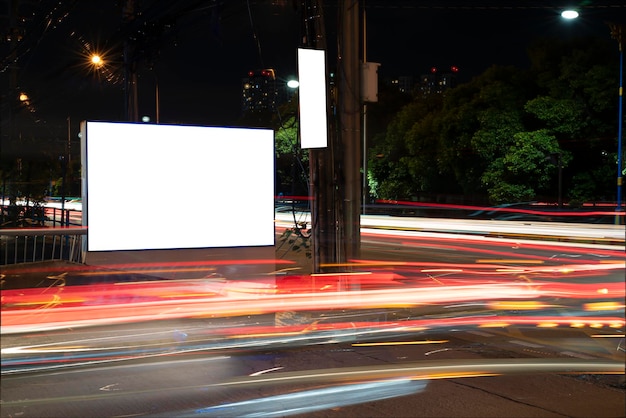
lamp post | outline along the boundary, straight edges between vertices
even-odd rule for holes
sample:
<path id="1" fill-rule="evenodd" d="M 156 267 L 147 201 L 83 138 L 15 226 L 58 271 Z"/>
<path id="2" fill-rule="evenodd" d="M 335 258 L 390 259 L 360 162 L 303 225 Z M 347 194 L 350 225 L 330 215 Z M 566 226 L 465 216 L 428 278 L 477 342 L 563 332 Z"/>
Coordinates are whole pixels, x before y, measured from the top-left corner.
<path id="1" fill-rule="evenodd" d="M 138 111 L 137 86 L 136 38 L 128 36 L 124 39 L 123 50 L 124 78 L 125 112 L 129 122 L 138 122 L 139 118 Z M 135 0 L 125 0 L 122 6 L 122 19 L 125 26 L 130 27 L 134 20 L 136 15 L 135 4 Z"/>
<path id="2" fill-rule="evenodd" d="M 553 163 L 557 165 L 558 171 L 558 209 L 562 209 L 563 205 L 562 192 L 562 170 L 561 153 L 559 152 L 557 153 L 552 153 L 551 155 L 551 159 Z"/>
<path id="3" fill-rule="evenodd" d="M 617 176 L 617 182 L 616 211 L 621 211 L 622 207 L 621 203 L 622 197 L 622 181 L 623 177 L 622 168 L 622 126 L 623 112 L 622 108 L 623 86 L 623 34 L 625 25 L 621 25 L 612 23 L 608 23 L 611 32 L 611 36 L 618 42 L 619 56 L 619 85 L 618 108 L 618 135 Z M 616 221 L 619 219 L 616 215 Z"/>
<path id="4" fill-rule="evenodd" d="M 299 81 L 291 76 L 288 78 L 278 77 L 273 69 L 273 78 L 275 82 L 274 88 L 276 89 L 276 101 L 277 99 L 276 107 L 278 110 L 278 105 L 290 101 L 300 86 Z"/>
<path id="5" fill-rule="evenodd" d="M 66 188 L 67 166 L 67 160 L 64 154 L 58 157 L 61 163 L 62 169 L 62 178 L 61 201 L 61 220 L 60 225 L 63 226 L 65 218 L 65 207 L 66 193 L 67 189 Z M 70 226 L 67 223 L 66 226 Z"/>
<path id="6" fill-rule="evenodd" d="M 619 79 L 618 102 L 618 108 L 617 159 L 617 175 L 616 206 L 616 212 L 621 212 L 622 208 L 622 184 L 623 180 L 622 165 L 622 135 L 623 113 L 623 38 L 626 25 L 606 22 L 609 27 L 612 38 L 618 42 L 619 58 Z M 579 15 L 577 11 L 573 10 L 565 10 L 560 15 L 565 19 L 576 19 Z M 619 224 L 619 213 L 616 214 L 615 222 Z"/>
<path id="7" fill-rule="evenodd" d="M 158 76 L 153 68 L 152 70 L 154 76 L 155 84 L 154 92 L 155 102 L 155 120 L 156 124 L 160 124 L 160 98 L 159 83 Z M 142 118 L 142 122 L 150 122 L 151 118 L 145 114 Z"/>
<path id="8" fill-rule="evenodd" d="M 160 99 L 159 84 L 157 76 L 155 72 L 155 103 L 156 123 L 159 124 L 160 122 Z"/>
<path id="9" fill-rule="evenodd" d="M 342 215 L 344 248 L 344 261 L 360 258 L 360 222 L 362 191 L 361 186 L 361 136 L 360 127 L 362 110 L 360 101 L 361 93 L 361 85 L 359 51 L 359 41 L 360 9 L 358 0 L 349 1 L 345 0 L 340 2 L 341 48 L 338 60 L 339 75 L 338 96 L 339 124 L 343 154 L 341 158 L 343 173 L 344 202 Z"/>

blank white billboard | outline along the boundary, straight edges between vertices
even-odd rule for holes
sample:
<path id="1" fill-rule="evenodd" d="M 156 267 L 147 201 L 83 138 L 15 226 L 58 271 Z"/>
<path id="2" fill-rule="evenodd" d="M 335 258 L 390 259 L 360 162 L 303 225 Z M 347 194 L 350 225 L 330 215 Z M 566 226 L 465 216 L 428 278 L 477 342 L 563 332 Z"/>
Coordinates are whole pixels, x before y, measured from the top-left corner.
<path id="1" fill-rule="evenodd" d="M 83 159 L 83 219 L 88 228 L 87 251 L 97 251 L 263 246 L 274 245 L 274 135 L 273 130 L 234 128 L 97 122 L 85 122 L 82 131 Z"/>
<path id="2" fill-rule="evenodd" d="M 325 50 L 304 49 L 300 48 L 298 51 L 298 68 L 301 147 L 304 148 L 323 148 L 327 147 L 327 115 L 326 92 L 326 75 Z"/>

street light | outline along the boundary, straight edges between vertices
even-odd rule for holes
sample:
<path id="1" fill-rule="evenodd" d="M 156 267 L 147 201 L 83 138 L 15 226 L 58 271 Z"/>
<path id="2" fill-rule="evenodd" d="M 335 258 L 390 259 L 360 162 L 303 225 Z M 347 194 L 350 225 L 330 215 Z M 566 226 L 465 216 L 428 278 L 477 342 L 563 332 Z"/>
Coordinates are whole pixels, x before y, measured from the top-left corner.
<path id="1" fill-rule="evenodd" d="M 561 152 L 557 152 L 555 153 L 551 153 L 546 159 L 547 161 L 551 161 L 551 163 L 557 166 L 558 170 L 558 209 L 562 209 L 563 206 L 562 201 L 562 167 L 563 169 L 561 158 Z"/>
<path id="2" fill-rule="evenodd" d="M 622 126 L 623 112 L 622 108 L 623 74 L 623 34 L 625 25 L 620 25 L 612 23 L 608 23 L 611 31 L 611 36 L 618 42 L 619 56 L 619 85 L 618 108 L 618 147 L 617 170 L 617 198 L 616 211 L 621 211 L 622 180 L 623 176 L 622 169 Z"/>
<path id="3" fill-rule="evenodd" d="M 94 67 L 98 68 L 102 66 L 104 63 L 104 62 L 101 56 L 97 54 L 92 54 L 90 58 L 90 61 Z"/>
<path id="4" fill-rule="evenodd" d="M 274 80 L 281 83 L 274 85 L 277 90 L 281 90 L 278 94 L 278 98 L 279 102 L 287 101 L 291 101 L 291 100 L 300 87 L 299 80 L 291 77 L 285 78 L 275 76 Z"/>
<path id="5" fill-rule="evenodd" d="M 87 60 L 86 64 L 90 69 L 92 71 L 103 75 L 107 81 L 115 83 L 118 77 L 114 75 L 114 70 L 109 68 L 113 62 L 113 61 L 107 58 L 107 53 L 92 52 L 86 55 Z M 127 108 L 127 112 L 130 121 L 137 121 L 138 116 L 136 82 L 137 84 L 136 74 L 133 74 L 133 79 L 130 84 L 132 88 L 130 92 L 126 86 L 125 88 L 126 96 L 125 101 L 125 105 Z M 160 124 L 160 102 L 159 81 L 156 72 L 152 68 L 155 80 L 155 115 L 156 123 Z M 145 120 L 146 116 L 142 116 L 142 122 L 148 122 L 151 120 Z M 130 93 L 134 96 L 129 97 Z M 132 115 L 128 112 L 133 112 L 133 115 Z"/>
<path id="6" fill-rule="evenodd" d="M 619 56 L 619 79 L 618 102 L 618 128 L 617 139 L 618 143 L 617 152 L 617 181 L 616 204 L 616 212 L 622 211 L 622 184 L 623 180 L 622 163 L 622 139 L 623 101 L 622 97 L 623 87 L 623 36 L 626 25 L 607 22 L 608 27 L 609 26 L 612 38 L 618 42 Z M 577 11 L 573 10 L 566 10 L 561 13 L 562 17 L 569 20 L 576 19 L 579 15 Z M 619 223 L 619 214 L 616 214 L 616 223 Z"/>
<path id="7" fill-rule="evenodd" d="M 561 17 L 568 20 L 575 19 L 579 17 L 579 15 L 578 11 L 569 9 L 570 10 L 565 10 L 561 13 Z"/>

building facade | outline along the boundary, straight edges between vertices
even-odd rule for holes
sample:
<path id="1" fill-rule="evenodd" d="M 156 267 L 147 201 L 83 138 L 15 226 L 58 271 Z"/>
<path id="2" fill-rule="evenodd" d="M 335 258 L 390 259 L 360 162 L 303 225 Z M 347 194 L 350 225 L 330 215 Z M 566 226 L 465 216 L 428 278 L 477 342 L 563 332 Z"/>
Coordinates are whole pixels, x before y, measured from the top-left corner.
<path id="1" fill-rule="evenodd" d="M 406 94 L 427 96 L 433 94 L 441 94 L 450 88 L 454 88 L 457 84 L 457 77 L 459 69 L 455 66 L 452 66 L 445 71 L 441 71 L 436 67 L 431 67 L 430 72 L 416 77 L 408 75 L 395 77 L 387 79 L 386 83 L 391 85 L 399 91 Z"/>
<path id="2" fill-rule="evenodd" d="M 249 71 L 248 76 L 242 79 L 242 113 L 256 113 L 271 112 L 275 111 L 282 99 L 279 84 L 276 79 L 275 71 L 272 69 L 263 69 L 259 70 Z"/>
<path id="3" fill-rule="evenodd" d="M 457 84 L 457 79 L 458 67 L 453 66 L 447 71 L 441 71 L 436 67 L 431 67 L 430 72 L 420 76 L 420 81 L 418 85 L 419 93 L 425 96 L 433 94 L 441 94 L 450 88 L 454 88 Z"/>

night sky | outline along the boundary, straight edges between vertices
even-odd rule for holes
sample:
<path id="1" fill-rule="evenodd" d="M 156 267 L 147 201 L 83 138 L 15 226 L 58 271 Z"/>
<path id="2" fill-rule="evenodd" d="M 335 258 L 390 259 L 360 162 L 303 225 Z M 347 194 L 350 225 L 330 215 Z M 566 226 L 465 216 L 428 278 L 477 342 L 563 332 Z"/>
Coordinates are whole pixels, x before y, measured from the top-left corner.
<path id="1" fill-rule="evenodd" d="M 296 75 L 296 50 L 300 41 L 300 14 L 291 0 L 253 1 L 134 0 L 142 14 L 138 21 L 147 23 L 141 30 L 151 32 L 138 66 L 139 114 L 155 118 L 155 87 L 158 79 L 161 122 L 215 126 L 235 124 L 240 115 L 241 80 L 250 69 L 275 68 L 278 76 L 286 79 Z M 581 19 L 567 23 L 559 17 L 561 1 L 450 1 L 366 0 L 367 32 L 366 45 L 367 61 L 381 63 L 380 71 L 382 78 L 403 75 L 420 76 L 434 66 L 444 70 L 454 65 L 460 68 L 459 78 L 464 82 L 494 64 L 527 67 L 526 48 L 533 38 L 546 36 L 562 38 L 586 35 L 602 36 L 611 41 L 607 21 L 624 21 L 626 6 L 619 0 L 581 1 Z M 23 25 L 25 32 L 17 51 L 17 88 L 28 93 L 31 99 L 33 120 L 55 127 L 64 126 L 68 117 L 76 134 L 80 120 L 125 120 L 122 57 L 124 33 L 120 1 L 87 0 L 62 2 L 43 0 L 19 7 L 30 16 Z M 10 48 L 8 43 L 0 44 L 2 107 L 8 104 Z M 326 21 L 327 43 L 334 49 L 337 34 L 336 1 L 327 2 Z M 107 63 L 106 72 L 95 72 L 85 63 L 89 51 L 102 53 Z M 2 0 L 2 27 L 8 26 L 7 12 L 10 1 Z M 617 41 L 614 45 L 618 62 Z M 329 56 L 329 64 L 337 58 Z"/>

